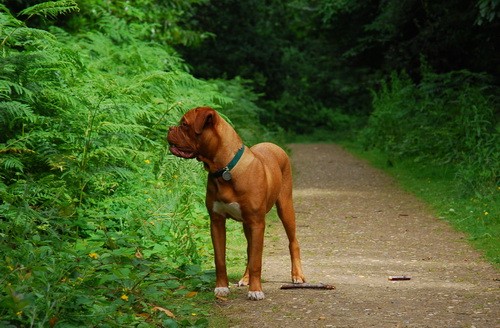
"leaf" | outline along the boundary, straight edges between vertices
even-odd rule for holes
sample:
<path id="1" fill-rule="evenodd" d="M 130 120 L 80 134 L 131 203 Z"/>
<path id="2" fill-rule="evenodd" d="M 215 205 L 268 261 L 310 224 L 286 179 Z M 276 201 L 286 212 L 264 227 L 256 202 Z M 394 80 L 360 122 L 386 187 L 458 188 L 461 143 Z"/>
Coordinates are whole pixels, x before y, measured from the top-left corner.
<path id="1" fill-rule="evenodd" d="M 168 317 L 173 318 L 175 318 L 175 315 L 169 310 L 162 307 L 161 307 L 156 306 L 151 309 L 154 311 L 159 311 L 165 313 Z"/>
<path id="2" fill-rule="evenodd" d="M 185 297 L 190 298 L 194 297 L 198 294 L 197 293 L 196 291 L 192 291 L 190 292 L 185 295 Z"/>
<path id="3" fill-rule="evenodd" d="M 150 318 L 150 315 L 147 313 L 138 313 L 140 314 L 136 314 L 136 316 L 146 319 L 146 320 Z"/>
<path id="4" fill-rule="evenodd" d="M 58 1 L 50 1 L 37 4 L 32 6 L 25 9 L 20 12 L 21 15 L 26 15 L 30 18 L 35 15 L 44 17 L 55 18 L 59 15 L 63 14 L 67 14 L 74 11 L 79 11 L 78 6 L 75 1 L 71 0 L 62 0 Z"/>
<path id="5" fill-rule="evenodd" d="M 216 296 L 217 300 L 224 301 L 222 302 L 228 301 L 228 298 L 223 296 L 217 295 Z"/>
<path id="6" fill-rule="evenodd" d="M 10 81 L 6 80 L 0 79 L 0 92 L 1 98 L 7 98 L 11 95 L 15 93 L 19 95 L 25 94 L 29 99 L 32 95 L 32 91 L 15 82 Z M 6 106 L 5 104 L 1 106 Z"/>
<path id="7" fill-rule="evenodd" d="M 8 170 L 12 169 L 20 171 L 23 171 L 24 167 L 24 165 L 22 161 L 18 158 L 13 156 L 8 155 L 0 159 L 0 167 L 4 167 L 3 168 Z"/>

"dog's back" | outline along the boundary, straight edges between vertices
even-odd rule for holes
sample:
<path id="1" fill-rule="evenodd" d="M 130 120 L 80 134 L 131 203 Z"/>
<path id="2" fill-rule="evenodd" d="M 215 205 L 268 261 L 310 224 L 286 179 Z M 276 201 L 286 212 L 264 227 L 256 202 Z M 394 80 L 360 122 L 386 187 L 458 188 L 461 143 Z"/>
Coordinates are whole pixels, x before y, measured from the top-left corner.
<path id="1" fill-rule="evenodd" d="M 289 158 L 285 151 L 282 148 L 275 144 L 267 142 L 263 142 L 265 143 L 260 143 L 253 146 L 250 148 L 257 158 L 258 158 L 266 165 L 273 165 L 277 163 L 279 165 L 282 172 L 283 173 L 288 170 L 289 170 L 290 162 Z"/>

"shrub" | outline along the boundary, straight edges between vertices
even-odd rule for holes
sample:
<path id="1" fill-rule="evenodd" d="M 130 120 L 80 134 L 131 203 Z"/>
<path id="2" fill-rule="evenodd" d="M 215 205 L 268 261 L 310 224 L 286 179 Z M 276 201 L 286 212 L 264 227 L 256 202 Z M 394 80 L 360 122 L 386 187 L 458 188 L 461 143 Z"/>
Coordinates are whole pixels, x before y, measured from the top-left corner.
<path id="1" fill-rule="evenodd" d="M 213 277 L 202 269 L 209 252 L 208 220 L 204 206 L 205 172 L 197 161 L 184 161 L 168 154 L 165 139 L 168 126 L 175 124 L 187 109 L 201 105 L 230 109 L 231 98 L 218 91 L 223 82 L 207 82 L 195 79 L 186 70 L 182 61 L 170 47 L 140 40 L 143 30 L 104 13 L 98 29 L 74 36 L 54 27 L 48 31 L 29 28 L 0 4 L 0 35 L 2 55 L 0 59 L 0 251 L 0 326 L 69 326 L 152 325 L 163 326 L 192 325 L 188 319 L 197 310 L 196 305 L 185 305 L 174 298 L 207 290 Z M 27 10 L 31 14 L 46 15 L 40 6 Z M 197 324 L 206 326 L 206 319 L 201 318 Z M 249 118 L 256 108 L 248 107 Z M 64 0 L 50 5 L 72 2 Z"/>
<path id="2" fill-rule="evenodd" d="M 500 170 L 500 144 L 497 119 L 494 114 L 496 100 L 486 76 L 465 71 L 457 71 L 444 74 L 437 74 L 424 67 L 422 80 L 418 83 L 413 82 L 405 73 L 393 73 L 388 81 L 382 83 L 380 90 L 373 93 L 373 112 L 370 117 L 368 126 L 364 132 L 365 145 L 380 148 L 388 153 L 391 160 L 409 159 L 419 162 L 426 162 L 455 167 L 457 180 L 464 191 L 481 193 L 494 191 L 498 182 Z"/>

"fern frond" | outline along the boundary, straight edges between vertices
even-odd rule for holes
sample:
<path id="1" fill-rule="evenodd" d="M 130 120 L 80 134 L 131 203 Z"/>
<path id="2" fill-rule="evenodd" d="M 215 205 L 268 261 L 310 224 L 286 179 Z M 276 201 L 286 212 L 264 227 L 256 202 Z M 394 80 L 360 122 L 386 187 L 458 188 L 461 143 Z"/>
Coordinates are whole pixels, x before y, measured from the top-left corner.
<path id="1" fill-rule="evenodd" d="M 3 29 L 6 27 L 18 27 L 23 26 L 24 23 L 22 21 L 18 20 L 13 16 L 11 14 L 9 10 L 4 5 L 0 4 L 0 35 L 2 35 Z"/>
<path id="2" fill-rule="evenodd" d="M 101 174 L 105 176 L 105 177 L 108 176 L 113 175 L 119 177 L 123 179 L 129 179 L 133 178 L 136 173 L 124 167 L 116 166 L 108 166 L 103 169 L 95 173 L 97 174 Z"/>
<path id="3" fill-rule="evenodd" d="M 100 126 L 100 130 L 105 132 L 114 133 L 118 134 L 119 133 L 129 134 L 142 132 L 145 128 L 145 127 L 138 125 L 134 124 L 118 123 L 105 122 L 101 122 Z"/>
<path id="4" fill-rule="evenodd" d="M 97 160 L 102 162 L 118 160 L 125 158 L 131 154 L 133 154 L 135 150 L 130 148 L 113 145 L 111 146 L 104 146 L 98 148 L 92 152 L 91 157 Z"/>
<path id="5" fill-rule="evenodd" d="M 52 42 L 57 39 L 50 33 L 44 30 L 34 28 L 20 27 L 18 28 L 6 28 L 5 33 L 6 35 L 2 42 L 2 44 L 18 46 L 36 45 L 46 48 L 47 46 L 47 41 Z M 38 41 L 38 44 L 35 43 Z"/>
<path id="6" fill-rule="evenodd" d="M 55 18 L 59 15 L 67 14 L 75 11 L 79 11 L 79 8 L 76 2 L 72 0 L 61 0 L 59 1 L 50 1 L 41 3 L 27 8 L 21 11 L 19 15 L 25 15 L 29 18 L 36 16 L 42 16 L 48 18 Z"/>
<path id="7" fill-rule="evenodd" d="M 15 169 L 13 170 L 23 171 L 24 167 L 23 163 L 20 159 L 14 156 L 7 155 L 5 156 L 0 157 L 0 168 L 2 168 L 6 170 L 10 170 Z"/>
<path id="8" fill-rule="evenodd" d="M 0 78 L 0 99 L 10 99 L 10 95 L 14 94 L 14 93 L 18 95 L 25 95 L 29 98 L 31 98 L 32 94 L 32 92 L 28 89 L 24 87 L 17 83 L 12 82 L 7 80 L 1 80 Z"/>
<path id="9" fill-rule="evenodd" d="M 129 26 L 126 21 L 118 17 L 112 16 L 108 14 L 104 14 L 99 21 L 98 24 L 103 33 L 115 42 L 120 43 L 124 41 L 130 41 L 133 37 L 131 32 Z"/>
<path id="10" fill-rule="evenodd" d="M 77 108 L 79 102 L 71 94 L 63 93 L 58 89 L 44 89 L 40 94 L 40 99 L 44 102 L 47 107 L 51 107 L 58 110 L 62 112 L 67 111 L 68 108 Z"/>
<path id="11" fill-rule="evenodd" d="M 25 121 L 32 123 L 36 122 L 37 116 L 33 112 L 30 106 L 16 101 L 8 101 L 6 102 L 0 102 L 0 124 L 11 125 L 16 121 L 20 120 Z"/>

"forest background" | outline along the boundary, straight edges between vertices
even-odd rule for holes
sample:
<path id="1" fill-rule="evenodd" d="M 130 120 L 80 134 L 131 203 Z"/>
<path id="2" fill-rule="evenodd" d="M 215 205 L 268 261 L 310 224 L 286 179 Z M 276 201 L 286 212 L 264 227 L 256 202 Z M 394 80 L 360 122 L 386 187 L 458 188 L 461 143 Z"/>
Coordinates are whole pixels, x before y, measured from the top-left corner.
<path id="1" fill-rule="evenodd" d="M 374 156 L 387 167 L 414 173 L 422 197 L 439 198 L 441 215 L 469 233 L 471 239 L 490 261 L 499 264 L 499 176 L 500 168 L 498 90 L 500 72 L 499 31 L 500 4 L 497 0 L 464 1 L 380 0 L 211 1 L 207 0 L 131 1 L 64 0 L 60 1 L 0 0 L 0 325 L 7 327 L 147 326 L 208 326 L 213 276 L 207 215 L 203 204 L 206 173 L 196 161 L 182 161 L 169 154 L 165 141 L 167 127 L 176 124 L 185 110 L 202 105 L 211 105 L 229 118 L 249 146 L 264 139 L 284 144 L 292 140 L 342 141 L 357 152 Z"/>

